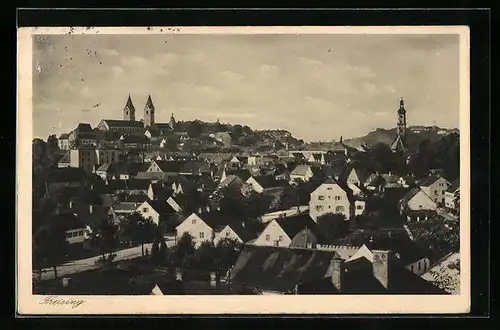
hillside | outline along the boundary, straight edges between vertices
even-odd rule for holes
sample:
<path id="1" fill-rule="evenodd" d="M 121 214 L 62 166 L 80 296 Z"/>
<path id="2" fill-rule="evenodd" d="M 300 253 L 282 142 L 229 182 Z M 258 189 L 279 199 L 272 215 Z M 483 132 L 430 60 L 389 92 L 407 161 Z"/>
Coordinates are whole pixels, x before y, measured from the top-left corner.
<path id="1" fill-rule="evenodd" d="M 434 126 L 412 126 L 408 128 L 407 141 L 410 148 L 418 146 L 423 140 L 428 140 L 432 142 L 439 140 L 441 136 L 452 133 L 459 133 L 458 129 L 451 129 L 441 128 Z M 378 143 L 382 143 L 390 145 L 395 139 L 397 135 L 397 128 L 387 129 L 383 129 L 379 128 L 362 137 L 353 138 L 343 140 L 348 145 L 357 148 L 364 144 L 370 146 Z"/>

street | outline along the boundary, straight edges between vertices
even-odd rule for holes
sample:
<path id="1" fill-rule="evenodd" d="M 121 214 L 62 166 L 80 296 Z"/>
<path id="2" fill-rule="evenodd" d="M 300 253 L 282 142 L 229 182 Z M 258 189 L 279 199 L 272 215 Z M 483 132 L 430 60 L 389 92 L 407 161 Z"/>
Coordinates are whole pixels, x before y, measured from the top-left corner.
<path id="1" fill-rule="evenodd" d="M 57 269 L 58 277 L 62 277 L 68 275 L 98 268 L 98 267 L 95 263 L 97 259 L 103 257 L 99 255 L 94 257 L 79 260 L 75 260 L 58 266 Z M 143 247 L 139 246 L 131 248 L 117 251 L 113 252 L 117 255 L 116 256 L 113 261 L 118 261 L 132 259 L 142 256 L 142 248 Z M 53 268 L 47 268 L 43 270 L 41 278 L 43 280 L 50 279 L 54 278 L 54 273 Z M 144 244 L 144 250 L 148 250 L 151 254 L 152 243 Z M 174 240 L 167 240 L 166 243 L 169 248 L 176 244 Z M 39 274 L 33 273 L 33 278 L 39 278 Z"/>

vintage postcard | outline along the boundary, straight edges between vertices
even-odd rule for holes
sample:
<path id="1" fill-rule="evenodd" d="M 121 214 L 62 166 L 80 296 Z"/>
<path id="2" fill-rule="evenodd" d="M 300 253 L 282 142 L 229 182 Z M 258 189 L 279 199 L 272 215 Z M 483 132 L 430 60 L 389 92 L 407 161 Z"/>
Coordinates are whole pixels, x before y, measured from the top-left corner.
<path id="1" fill-rule="evenodd" d="M 469 29 L 463 26 L 389 27 L 126 27 L 19 28 L 18 33 L 17 237 L 17 309 L 19 314 L 284 314 L 467 313 L 470 309 L 470 218 Z"/>

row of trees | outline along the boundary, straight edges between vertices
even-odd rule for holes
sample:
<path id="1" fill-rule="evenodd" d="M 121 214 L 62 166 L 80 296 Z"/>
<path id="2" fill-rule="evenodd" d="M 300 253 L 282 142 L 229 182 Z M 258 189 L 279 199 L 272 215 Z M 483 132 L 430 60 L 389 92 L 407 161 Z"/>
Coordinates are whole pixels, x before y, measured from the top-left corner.
<path id="1" fill-rule="evenodd" d="M 223 238 L 215 244 L 209 241 L 202 242 L 198 248 L 195 247 L 195 243 L 193 238 L 189 233 L 185 233 L 182 237 L 179 238 L 175 246 L 169 250 L 163 240 L 157 241 L 153 244 L 151 257 L 157 264 L 174 267 L 182 269 L 206 272 L 216 271 L 221 273 L 225 272 L 234 265 L 243 245 L 235 240 L 227 238 Z"/>

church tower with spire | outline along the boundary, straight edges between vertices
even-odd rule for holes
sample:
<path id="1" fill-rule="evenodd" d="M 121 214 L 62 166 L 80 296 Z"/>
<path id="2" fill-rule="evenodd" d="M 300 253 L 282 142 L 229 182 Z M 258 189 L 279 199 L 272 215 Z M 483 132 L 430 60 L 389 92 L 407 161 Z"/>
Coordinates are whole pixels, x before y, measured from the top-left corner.
<path id="1" fill-rule="evenodd" d="M 176 126 L 176 121 L 174 117 L 174 114 L 172 113 L 169 123 L 170 128 L 173 130 L 175 130 L 177 125 Z"/>
<path id="2" fill-rule="evenodd" d="M 399 135 L 404 138 L 406 134 L 406 111 L 403 98 L 401 96 L 400 102 L 400 106 L 397 112 L 398 119 L 397 120 L 397 129 L 398 135 Z"/>
<path id="3" fill-rule="evenodd" d="M 144 110 L 144 127 L 150 127 L 154 125 L 155 121 L 155 108 L 152 101 L 151 97 L 149 94 Z"/>
<path id="4" fill-rule="evenodd" d="M 126 104 L 123 110 L 123 116 L 124 120 L 129 121 L 135 121 L 135 108 L 132 101 L 130 94 L 129 95 Z"/>
<path id="5" fill-rule="evenodd" d="M 406 116 L 406 111 L 403 98 L 401 97 L 400 101 L 400 105 L 397 114 L 397 135 L 395 140 L 391 146 L 391 150 L 395 152 L 403 152 L 407 149 L 406 138 L 406 131 L 407 127 Z"/>

